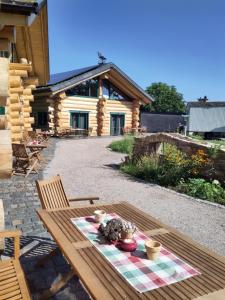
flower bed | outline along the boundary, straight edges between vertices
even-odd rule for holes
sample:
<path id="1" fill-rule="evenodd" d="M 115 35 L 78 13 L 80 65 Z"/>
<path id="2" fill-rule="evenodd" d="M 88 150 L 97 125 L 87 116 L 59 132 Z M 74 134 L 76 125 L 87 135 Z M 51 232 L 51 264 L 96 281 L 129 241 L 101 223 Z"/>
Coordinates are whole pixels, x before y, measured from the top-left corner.
<path id="1" fill-rule="evenodd" d="M 206 180 L 200 177 L 203 170 L 208 170 L 204 172 L 209 172 L 208 169 L 213 175 L 213 165 L 210 156 L 203 151 L 205 150 L 198 150 L 193 154 L 190 157 L 183 153 L 174 146 L 166 145 L 163 155 L 154 154 L 143 156 L 137 161 L 128 160 L 119 167 L 122 171 L 135 177 L 140 178 L 146 181 L 158 184 L 165 187 L 169 187 L 179 192 L 184 193 L 193 197 L 199 198 L 213 202 L 219 203 L 225 205 L 225 190 L 218 180 Z"/>

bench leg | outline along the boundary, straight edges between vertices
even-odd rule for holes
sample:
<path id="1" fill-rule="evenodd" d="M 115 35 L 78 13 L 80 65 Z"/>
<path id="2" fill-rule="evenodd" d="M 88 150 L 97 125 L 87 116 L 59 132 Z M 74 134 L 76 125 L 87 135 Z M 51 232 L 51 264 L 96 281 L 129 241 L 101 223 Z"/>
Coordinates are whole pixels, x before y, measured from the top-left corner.
<path id="1" fill-rule="evenodd" d="M 43 292 L 44 293 L 40 296 L 39 300 L 46 300 L 54 296 L 59 290 L 65 286 L 68 282 L 75 274 L 74 270 L 71 270 L 63 276 L 59 281 L 52 285 L 50 289 Z"/>

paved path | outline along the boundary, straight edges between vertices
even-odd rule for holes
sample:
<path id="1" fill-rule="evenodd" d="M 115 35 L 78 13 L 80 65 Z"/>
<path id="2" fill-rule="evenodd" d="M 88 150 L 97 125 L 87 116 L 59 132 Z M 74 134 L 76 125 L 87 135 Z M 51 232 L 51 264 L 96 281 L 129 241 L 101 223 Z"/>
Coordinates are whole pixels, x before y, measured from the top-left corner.
<path id="1" fill-rule="evenodd" d="M 159 219 L 165 223 L 174 227 L 187 234 L 197 241 L 211 248 L 217 252 L 225 256 L 225 209 L 194 201 L 186 197 L 169 190 L 160 188 L 159 186 L 145 183 L 141 181 L 135 180 L 123 174 L 118 170 L 117 166 L 124 157 L 124 155 L 110 151 L 105 147 L 116 138 L 109 137 L 105 138 L 100 138 L 73 140 L 60 140 L 57 144 L 54 157 L 47 167 L 44 171 L 44 178 L 54 174 L 61 174 L 67 194 L 71 196 L 99 195 L 103 201 L 128 201 Z"/>

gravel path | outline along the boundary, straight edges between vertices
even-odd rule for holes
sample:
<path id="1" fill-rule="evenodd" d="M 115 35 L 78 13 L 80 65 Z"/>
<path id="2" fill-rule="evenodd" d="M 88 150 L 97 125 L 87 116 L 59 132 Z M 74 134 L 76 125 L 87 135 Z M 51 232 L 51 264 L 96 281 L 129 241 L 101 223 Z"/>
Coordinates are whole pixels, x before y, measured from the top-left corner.
<path id="1" fill-rule="evenodd" d="M 119 138 L 106 137 L 108 138 L 100 138 L 73 140 L 61 140 L 58 142 L 54 157 L 44 172 L 44 178 L 56 174 L 61 174 L 67 194 L 71 196 L 100 195 L 102 201 L 128 201 L 159 219 L 163 222 L 172 226 L 184 233 L 190 236 L 197 241 L 213 249 L 217 252 L 225 256 L 225 209 L 194 201 L 172 191 L 158 187 L 160 186 L 145 183 L 131 178 L 123 174 L 118 170 L 117 165 L 125 155 L 110 151 L 105 147 L 113 140 Z"/>

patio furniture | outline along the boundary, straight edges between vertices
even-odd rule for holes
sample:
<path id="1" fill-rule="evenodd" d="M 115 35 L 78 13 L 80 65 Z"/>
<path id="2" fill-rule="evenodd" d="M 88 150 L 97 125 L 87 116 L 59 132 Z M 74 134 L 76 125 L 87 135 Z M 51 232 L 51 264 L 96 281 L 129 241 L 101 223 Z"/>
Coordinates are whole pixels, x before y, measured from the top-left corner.
<path id="1" fill-rule="evenodd" d="M 54 209 L 61 208 L 70 207 L 70 202 L 88 201 L 91 203 L 89 204 L 94 204 L 94 200 L 99 200 L 99 197 L 93 196 L 88 196 L 84 197 L 74 198 L 71 199 L 67 197 L 59 174 L 46 180 L 37 180 L 36 183 L 38 193 L 41 203 L 42 208 L 45 209 Z"/>
<path id="2" fill-rule="evenodd" d="M 133 206 L 125 202 L 102 205 L 87 205 L 82 207 L 47 210 L 39 210 L 38 215 L 56 242 L 85 287 L 89 293 L 92 299 L 102 299 L 113 300 L 126 299 L 171 300 L 187 299 L 206 300 L 221 300 L 225 299 L 225 259 L 193 241 L 188 237 L 182 234 L 168 226 L 164 225 L 159 221 Z M 124 219 L 134 222 L 139 229 L 146 235 L 162 243 L 164 247 L 171 251 L 181 259 L 200 271 L 201 275 L 195 276 L 170 285 L 155 289 L 144 293 L 140 293 L 130 286 L 127 282 L 119 273 L 85 236 L 72 224 L 71 219 L 84 216 L 92 215 L 95 209 L 102 209 L 109 213 L 116 213 Z M 135 260 L 135 254 L 130 256 Z"/>
<path id="3" fill-rule="evenodd" d="M 36 173 L 38 173 L 37 169 L 36 171 L 36 166 L 38 162 L 38 152 L 36 151 L 29 153 L 27 151 L 26 145 L 24 144 L 19 144 L 13 143 L 12 145 L 13 155 L 15 158 L 15 166 L 13 174 L 19 175 L 23 174 L 26 178 L 33 170 Z"/>
<path id="4" fill-rule="evenodd" d="M 99 197 L 92 197 L 94 196 L 86 197 L 69 199 L 66 195 L 64 189 L 61 179 L 59 175 L 50 178 L 46 180 L 36 181 L 37 189 L 40 201 L 41 201 L 41 205 L 44 210 L 55 209 L 70 207 L 70 201 L 76 202 L 81 201 L 89 201 L 93 205 L 95 200 L 99 200 Z M 71 270 L 58 282 L 49 290 L 51 291 L 46 291 L 46 293 L 42 295 L 42 300 L 47 299 L 58 292 L 58 290 L 62 288 L 74 275 L 74 270 Z M 38 261 L 37 266 L 40 266 L 44 264 L 44 262 L 56 254 L 59 248 L 57 248 L 44 257 Z"/>
<path id="5" fill-rule="evenodd" d="M 19 260 L 20 252 L 20 239 L 21 231 L 0 231 L 0 238 L 14 238 L 14 258 L 9 259 L 0 261 L 0 299 L 17 300 L 23 300 L 21 299 L 27 300 L 32 299 L 29 292 L 24 274 Z"/>
<path id="6" fill-rule="evenodd" d="M 38 135 L 38 138 L 42 140 L 43 142 L 47 142 L 49 140 L 50 136 L 52 136 L 55 134 L 52 132 L 46 131 L 42 131 L 42 129 L 35 129 L 35 131 Z"/>

